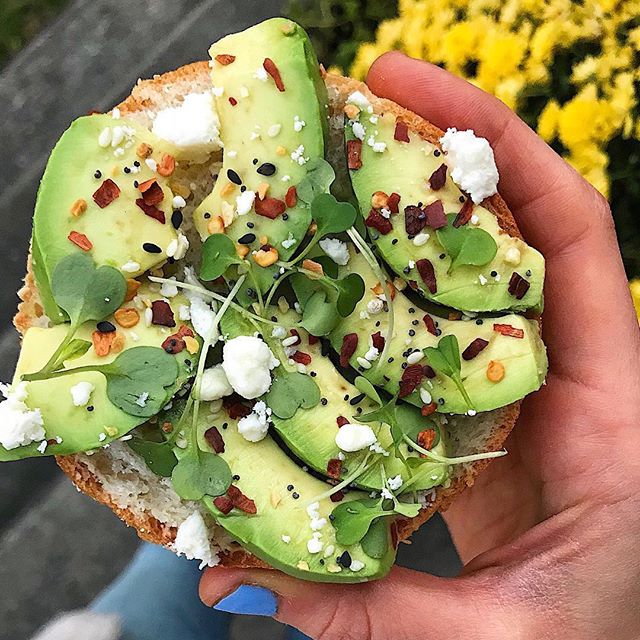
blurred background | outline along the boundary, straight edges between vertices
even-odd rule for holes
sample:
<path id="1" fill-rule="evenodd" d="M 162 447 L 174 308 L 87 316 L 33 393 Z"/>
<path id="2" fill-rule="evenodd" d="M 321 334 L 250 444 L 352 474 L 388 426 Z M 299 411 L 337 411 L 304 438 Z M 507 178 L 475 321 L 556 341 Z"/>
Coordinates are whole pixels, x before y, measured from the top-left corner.
<path id="1" fill-rule="evenodd" d="M 243 0 L 0 0 L 0 208 L 3 218 L 0 252 L 4 259 L 0 304 L 0 379 L 10 380 L 18 350 L 18 337 L 11 326 L 29 242 L 31 216 L 39 179 L 49 152 L 70 121 L 92 109 L 104 111 L 127 95 L 138 77 L 147 77 L 205 57 L 210 42 L 273 15 L 288 15 L 308 29 L 323 64 L 362 79 L 372 61 L 386 50 L 397 49 L 440 65 L 500 97 L 611 201 L 626 269 L 640 314 L 640 180 L 640 1 L 587 0 Z M 56 613 L 84 606 L 120 572 L 137 547 L 137 537 L 108 511 L 77 492 L 49 460 L 30 460 L 0 466 L 0 621 L 0 640 L 27 638 Z M 400 554 L 400 563 L 441 575 L 455 575 L 460 566 L 441 519 L 433 519 Z M 275 621 L 245 618 L 235 621 L 234 638 L 280 638 L 282 631 Z"/>

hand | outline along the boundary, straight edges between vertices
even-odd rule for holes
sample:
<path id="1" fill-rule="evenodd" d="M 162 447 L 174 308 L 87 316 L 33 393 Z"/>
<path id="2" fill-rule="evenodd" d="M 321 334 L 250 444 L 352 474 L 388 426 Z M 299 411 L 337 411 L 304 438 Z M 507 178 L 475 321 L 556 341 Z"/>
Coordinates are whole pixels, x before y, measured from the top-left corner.
<path id="1" fill-rule="evenodd" d="M 512 210 L 526 240 L 545 254 L 547 269 L 543 336 L 549 350 L 550 366 L 546 387 L 523 402 L 522 416 L 506 445 L 511 455 L 494 461 L 471 489 L 462 494 L 444 515 L 465 567 L 462 576 L 447 580 L 396 567 L 383 581 L 350 586 L 303 583 L 275 571 L 211 569 L 201 579 L 201 596 L 205 603 L 215 603 L 242 584 L 261 585 L 278 594 L 277 618 L 321 640 L 344 638 L 402 639 L 623 638 L 640 638 L 640 364 L 640 333 L 628 290 L 608 203 L 501 102 L 435 66 L 391 52 L 376 60 L 366 80 L 374 93 L 398 102 L 441 127 L 472 128 L 492 143 L 500 173 L 500 191 Z"/>

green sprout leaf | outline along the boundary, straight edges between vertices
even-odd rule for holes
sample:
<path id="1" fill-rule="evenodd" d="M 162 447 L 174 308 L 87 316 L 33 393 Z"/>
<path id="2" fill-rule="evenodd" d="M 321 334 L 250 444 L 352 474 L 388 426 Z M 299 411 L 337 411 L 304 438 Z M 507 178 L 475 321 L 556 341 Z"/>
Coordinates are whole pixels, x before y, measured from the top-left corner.
<path id="1" fill-rule="evenodd" d="M 364 295 L 365 289 L 365 285 L 362 278 L 359 274 L 353 273 L 340 280 L 333 281 L 338 289 L 337 308 L 339 314 L 344 318 L 348 317 L 354 311 L 355 307 Z"/>
<path id="2" fill-rule="evenodd" d="M 336 309 L 335 303 L 331 300 L 326 291 L 320 289 L 311 295 L 304 305 L 301 323 L 302 327 L 310 334 L 316 336 L 324 336 L 329 334 L 339 322 L 340 317 Z"/>
<path id="3" fill-rule="evenodd" d="M 136 437 L 127 442 L 132 450 L 143 458 L 146 464 L 153 473 L 161 477 L 171 477 L 174 468 L 178 462 L 173 450 L 172 444 L 168 442 L 152 442 Z"/>
<path id="4" fill-rule="evenodd" d="M 394 511 L 399 514 L 405 517 L 410 518 L 417 516 L 419 512 L 421 507 L 419 503 L 413 503 L 399 502 L 397 499 L 394 504 Z"/>
<path id="5" fill-rule="evenodd" d="M 92 343 L 93 342 L 81 339 L 73 339 L 63 348 L 59 355 L 58 359 L 60 363 L 70 360 L 77 359 L 86 353 L 92 347 Z"/>
<path id="6" fill-rule="evenodd" d="M 306 176 L 299 183 L 296 188 L 297 198 L 309 206 L 317 196 L 328 192 L 331 185 L 335 178 L 335 173 L 332 167 L 327 161 L 322 158 L 312 158 L 305 166 L 307 170 Z"/>
<path id="7" fill-rule="evenodd" d="M 387 551 L 389 546 L 389 537 L 387 525 L 384 519 L 378 518 L 373 521 L 368 531 L 361 540 L 362 549 L 367 556 L 375 559 L 379 559 L 383 557 Z"/>
<path id="8" fill-rule="evenodd" d="M 296 372 L 279 371 L 275 377 L 270 389 L 265 397 L 265 401 L 275 415 L 285 420 L 294 416 L 298 408 L 309 409 L 316 406 L 320 400 L 320 391 L 314 380 L 309 376 Z"/>
<path id="9" fill-rule="evenodd" d="M 354 381 L 354 384 L 359 391 L 364 394 L 370 399 L 377 403 L 378 405 L 382 406 L 383 402 L 380 397 L 377 391 L 371 382 L 365 378 L 361 376 L 357 376 Z"/>
<path id="10" fill-rule="evenodd" d="M 181 458 L 173 470 L 171 477 L 174 489 L 179 496 L 186 500 L 201 500 L 205 495 L 216 496 L 225 494 L 231 484 L 232 478 L 231 471 L 225 460 L 218 455 L 198 451 L 194 449 L 192 453 L 188 453 Z"/>
<path id="11" fill-rule="evenodd" d="M 315 237 L 319 238 L 327 234 L 335 234 L 343 232 L 350 228 L 354 225 L 357 214 L 355 209 L 352 204 L 344 202 L 338 202 L 335 197 L 328 193 L 322 193 L 314 198 L 311 204 L 311 211 L 312 217 L 317 225 L 317 231 Z"/>
<path id="12" fill-rule="evenodd" d="M 229 267 L 234 264 L 242 264 L 243 260 L 237 255 L 234 243 L 229 237 L 224 234 L 218 233 L 209 236 L 205 241 L 202 248 L 202 263 L 200 273 L 201 278 L 206 281 L 212 281 L 223 275 Z"/>
<path id="13" fill-rule="evenodd" d="M 349 501 L 340 503 L 332 512 L 333 519 L 332 523 L 336 531 L 336 540 L 339 544 L 347 546 L 355 544 L 362 540 L 369 530 L 374 519 L 389 515 L 393 515 L 393 511 L 386 511 L 382 505 L 382 501 L 374 498 Z"/>
<path id="14" fill-rule="evenodd" d="M 464 225 L 457 228 L 452 225 L 456 214 L 447 214 L 448 225 L 436 231 L 438 240 L 445 250 L 451 256 L 452 260 L 449 270 L 451 272 L 460 266 L 467 265 L 482 266 L 492 261 L 497 252 L 497 244 L 491 235 L 482 229 Z"/>

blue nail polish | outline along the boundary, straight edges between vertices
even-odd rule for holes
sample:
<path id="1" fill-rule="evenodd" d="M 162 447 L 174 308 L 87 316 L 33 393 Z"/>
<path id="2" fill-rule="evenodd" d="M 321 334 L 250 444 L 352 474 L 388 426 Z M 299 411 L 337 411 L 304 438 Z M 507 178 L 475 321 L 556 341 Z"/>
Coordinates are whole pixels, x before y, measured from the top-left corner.
<path id="1" fill-rule="evenodd" d="M 230 613 L 273 617 L 277 611 L 277 600 L 274 594 L 269 590 L 262 587 L 250 585 L 242 585 L 233 592 L 218 602 L 213 609 Z"/>

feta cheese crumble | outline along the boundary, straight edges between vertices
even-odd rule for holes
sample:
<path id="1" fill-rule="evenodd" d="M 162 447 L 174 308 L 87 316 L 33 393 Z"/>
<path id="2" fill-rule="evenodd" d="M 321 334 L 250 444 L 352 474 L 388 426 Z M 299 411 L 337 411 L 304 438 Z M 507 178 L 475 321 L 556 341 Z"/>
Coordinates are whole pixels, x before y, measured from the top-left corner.
<path id="1" fill-rule="evenodd" d="M 326 255 L 327 255 L 337 264 L 344 267 L 349 262 L 350 254 L 346 243 L 342 240 L 331 238 L 325 238 L 318 243 Z"/>
<path id="2" fill-rule="evenodd" d="M 232 394 L 233 390 L 221 365 L 218 364 L 204 370 L 200 382 L 199 399 L 203 401 L 215 401 Z"/>
<path id="3" fill-rule="evenodd" d="M 43 427 L 43 421 L 40 409 L 31 409 L 25 404 L 28 394 L 26 382 L 21 382 L 12 387 L 0 383 L 0 392 L 6 399 L 0 403 L 0 443 L 5 449 L 9 450 L 44 440 L 45 436 L 45 431 Z"/>
<path id="4" fill-rule="evenodd" d="M 168 298 L 175 297 L 178 293 L 178 289 L 176 285 L 168 282 L 164 282 L 160 288 L 160 292 L 164 297 Z M 176 277 L 172 277 L 168 279 L 173 282 L 176 282 Z"/>
<path id="5" fill-rule="evenodd" d="M 257 398 L 267 392 L 271 385 L 271 370 L 280 364 L 264 341 L 258 337 L 248 336 L 239 336 L 226 342 L 223 348 L 223 359 L 222 366 L 233 389 L 244 398 L 249 399 Z"/>
<path id="6" fill-rule="evenodd" d="M 199 512 L 194 512 L 187 519 L 182 522 L 178 528 L 174 544 L 174 550 L 180 555 L 182 555 L 191 560 L 195 559 L 200 561 L 200 570 L 207 566 L 213 567 L 219 563 L 219 558 L 217 554 L 213 552 L 209 538 L 206 524 L 202 516 Z"/>
<path id="7" fill-rule="evenodd" d="M 354 121 L 352 127 L 353 135 L 358 139 L 363 141 L 366 133 L 365 128 L 359 121 Z"/>
<path id="8" fill-rule="evenodd" d="M 254 191 L 246 190 L 237 197 L 236 198 L 236 204 L 237 214 L 240 216 L 248 214 L 251 210 L 253 206 L 255 199 L 256 195 Z"/>
<path id="9" fill-rule="evenodd" d="M 355 91 L 349 95 L 346 101 L 347 104 L 353 104 L 363 110 L 368 112 L 372 112 L 371 107 L 370 101 L 363 93 L 359 91 Z"/>
<path id="10" fill-rule="evenodd" d="M 469 194 L 475 204 L 496 193 L 499 176 L 494 157 L 493 151 L 486 138 L 476 137 L 473 130 L 459 131 L 455 128 L 449 128 L 439 140 L 445 153 L 445 161 L 450 170 L 452 179 L 461 189 Z"/>
<path id="11" fill-rule="evenodd" d="M 237 425 L 238 431 L 248 442 L 259 442 L 267 435 L 269 424 L 269 419 L 271 415 L 271 409 L 267 407 L 264 401 L 258 401 L 252 409 L 252 413 L 240 419 Z"/>
<path id="12" fill-rule="evenodd" d="M 352 423 L 346 423 L 338 431 L 335 438 L 336 445 L 342 450 L 348 452 L 353 452 L 361 450 L 374 444 L 377 440 L 376 436 L 372 429 L 367 425 Z"/>
<path id="13" fill-rule="evenodd" d="M 88 404 L 91 394 L 95 390 L 95 386 L 91 382 L 82 381 L 71 387 L 70 392 L 74 406 L 80 407 Z"/>

